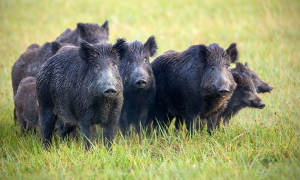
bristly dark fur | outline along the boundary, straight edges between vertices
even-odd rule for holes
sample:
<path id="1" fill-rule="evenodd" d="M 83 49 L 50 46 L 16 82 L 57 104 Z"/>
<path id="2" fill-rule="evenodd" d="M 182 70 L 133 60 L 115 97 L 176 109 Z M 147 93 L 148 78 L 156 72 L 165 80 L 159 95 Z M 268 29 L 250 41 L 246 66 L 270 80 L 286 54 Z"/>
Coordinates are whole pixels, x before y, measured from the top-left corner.
<path id="1" fill-rule="evenodd" d="M 95 124 L 101 124 L 103 128 L 104 139 L 105 145 L 109 146 L 115 134 L 118 125 L 123 99 L 123 91 L 122 80 L 118 71 L 117 62 L 119 62 L 119 50 L 124 42 L 119 41 L 117 46 L 104 43 L 93 45 L 86 42 L 82 42 L 80 47 L 66 48 L 62 51 L 49 59 L 39 74 L 37 80 L 37 92 L 40 108 L 40 122 L 45 146 L 49 145 L 57 117 L 64 122 L 63 132 L 59 133 L 64 136 L 73 131 L 75 127 L 79 126 L 80 130 L 83 135 L 83 141 L 86 145 L 86 149 L 90 147 L 89 139 L 91 135 L 90 127 Z M 113 95 L 107 95 L 104 93 L 113 91 Z"/>
<path id="2" fill-rule="evenodd" d="M 260 78 L 257 74 L 257 73 L 250 69 L 247 62 L 246 61 L 244 68 L 246 68 L 251 78 L 252 79 L 256 89 L 257 93 L 264 93 L 268 92 L 270 93 L 274 87 L 270 85 Z M 236 72 L 238 67 L 236 68 L 234 68 L 230 71 L 235 72 Z"/>
<path id="3" fill-rule="evenodd" d="M 241 109 L 248 107 L 257 108 L 263 108 L 264 106 L 256 91 L 255 86 L 250 76 L 250 70 L 247 68 L 242 64 L 237 62 L 236 65 L 235 71 L 233 72 L 232 73 L 236 83 L 237 83 L 237 87 L 229 101 L 227 107 L 221 114 L 222 118 L 223 118 L 223 122 L 227 124 L 231 118 L 233 116 L 238 113 Z"/>
<path id="4" fill-rule="evenodd" d="M 56 40 L 57 41 L 63 43 L 69 43 L 73 44 L 77 46 L 83 41 L 85 41 L 91 44 L 103 43 L 107 43 L 109 35 L 109 30 L 108 21 L 106 20 L 102 26 L 97 25 L 99 24 L 89 23 L 78 23 L 76 29 L 72 31 L 73 30 L 68 29 L 61 34 Z"/>
<path id="5" fill-rule="evenodd" d="M 38 127 L 38 114 L 36 88 L 36 78 L 32 77 L 27 77 L 22 80 L 19 85 L 18 88 L 16 95 L 14 97 L 14 103 L 16 111 L 17 123 L 18 121 L 21 131 L 22 135 L 23 134 L 29 130 L 34 130 L 32 131 L 36 132 L 36 127 Z"/>
<path id="6" fill-rule="evenodd" d="M 47 42 L 42 46 L 35 44 L 30 45 L 27 49 L 17 60 L 13 65 L 11 74 L 13 91 L 13 96 L 15 96 L 16 95 L 19 84 L 21 81 L 23 79 L 30 76 L 33 77 L 37 77 L 37 75 L 39 71 L 45 62 L 58 51 L 60 47 L 67 45 L 68 44 L 63 43 L 61 44 L 57 42 L 53 42 L 51 43 Z M 14 109 L 14 117 L 16 123 L 16 114 Z"/>
<path id="7" fill-rule="evenodd" d="M 154 100 L 155 92 L 155 81 L 153 73 L 150 65 L 149 58 L 156 54 L 157 46 L 154 36 L 151 36 L 144 45 L 141 41 L 134 41 L 126 44 L 127 50 L 120 62 L 119 67 L 119 71 L 123 81 L 124 91 L 124 101 L 121 114 L 120 121 L 120 126 L 124 133 L 128 129 L 131 124 L 134 124 L 138 133 L 140 134 L 141 128 L 145 127 L 149 109 L 152 105 Z M 147 83 L 143 85 L 138 85 L 139 80 Z"/>
<path id="8" fill-rule="evenodd" d="M 237 61 L 236 49 L 236 45 L 231 45 L 226 51 L 217 44 L 212 44 L 208 46 L 202 45 L 201 44 L 189 47 L 188 49 L 182 52 L 170 51 L 155 59 L 151 64 L 154 74 L 156 82 L 156 95 L 155 102 L 150 114 L 150 119 L 154 120 L 156 119 L 160 122 L 168 125 L 168 119 L 172 120 L 173 117 L 184 118 L 187 125 L 187 128 L 192 130 L 192 125 L 195 118 L 199 116 L 205 119 L 216 118 L 220 110 L 224 109 L 236 86 L 231 73 L 228 68 L 229 64 Z M 223 97 L 219 95 L 219 89 L 224 87 L 228 88 L 229 93 Z"/>

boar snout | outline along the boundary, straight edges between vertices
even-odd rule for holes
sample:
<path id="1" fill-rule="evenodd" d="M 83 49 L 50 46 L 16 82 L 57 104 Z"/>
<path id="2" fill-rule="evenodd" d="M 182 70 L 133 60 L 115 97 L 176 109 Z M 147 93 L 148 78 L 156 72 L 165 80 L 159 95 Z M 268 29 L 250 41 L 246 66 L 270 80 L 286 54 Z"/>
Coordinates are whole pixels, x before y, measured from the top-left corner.
<path id="1" fill-rule="evenodd" d="M 140 79 L 135 82 L 135 86 L 138 88 L 145 88 L 147 84 L 147 81 L 144 79 Z"/>
<path id="2" fill-rule="evenodd" d="M 109 88 L 105 90 L 104 89 L 103 95 L 106 97 L 111 98 L 116 96 L 117 94 L 117 90 L 113 88 Z"/>
<path id="3" fill-rule="evenodd" d="M 271 93 L 271 92 L 274 87 L 269 85 L 269 93 Z"/>
<path id="4" fill-rule="evenodd" d="M 229 80 L 225 77 L 223 76 L 225 75 L 220 74 L 217 79 L 215 86 L 218 94 L 219 95 L 223 97 L 225 97 L 230 94 L 230 84 Z"/>
<path id="5" fill-rule="evenodd" d="M 224 88 L 220 88 L 218 91 L 218 94 L 223 97 L 227 96 L 229 93 L 230 92 L 228 88 L 222 87 Z"/>
<path id="6" fill-rule="evenodd" d="M 265 106 L 265 104 L 261 101 L 260 100 L 258 107 L 259 109 L 263 109 Z"/>

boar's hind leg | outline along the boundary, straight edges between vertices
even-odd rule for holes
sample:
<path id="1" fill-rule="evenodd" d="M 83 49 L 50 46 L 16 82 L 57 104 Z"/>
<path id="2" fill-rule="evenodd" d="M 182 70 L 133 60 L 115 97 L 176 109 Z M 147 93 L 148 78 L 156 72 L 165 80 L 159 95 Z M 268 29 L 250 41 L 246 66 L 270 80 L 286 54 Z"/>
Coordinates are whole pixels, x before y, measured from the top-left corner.
<path id="1" fill-rule="evenodd" d="M 50 108 L 46 108 L 40 107 L 40 120 L 41 128 L 43 135 L 43 142 L 45 147 L 48 147 L 51 143 L 51 139 L 55 126 L 56 120 L 56 116 L 52 111 Z"/>

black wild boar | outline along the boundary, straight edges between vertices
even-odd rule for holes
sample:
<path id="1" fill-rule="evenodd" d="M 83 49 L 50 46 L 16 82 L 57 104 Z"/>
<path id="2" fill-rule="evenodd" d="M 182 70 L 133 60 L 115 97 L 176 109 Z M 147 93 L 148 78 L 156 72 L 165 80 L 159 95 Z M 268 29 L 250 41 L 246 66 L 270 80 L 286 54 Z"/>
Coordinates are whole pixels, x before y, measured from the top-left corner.
<path id="1" fill-rule="evenodd" d="M 30 76 L 33 77 L 37 77 L 38 72 L 41 68 L 44 63 L 59 50 L 62 46 L 66 45 L 68 44 L 61 44 L 57 42 L 53 42 L 51 43 L 47 42 L 42 46 L 35 44 L 30 45 L 27 49 L 18 59 L 13 65 L 11 74 L 12 80 L 13 93 L 15 97 L 20 81 L 25 78 Z"/>
<path id="2" fill-rule="evenodd" d="M 123 81 L 124 93 L 123 91 L 124 99 L 120 121 L 120 126 L 124 133 L 128 129 L 130 124 L 134 124 L 137 131 L 140 135 L 141 129 L 140 124 L 143 128 L 145 127 L 149 109 L 153 104 L 155 96 L 155 81 L 153 73 L 150 65 L 149 58 L 155 55 L 157 49 L 157 45 L 154 36 L 151 36 L 144 45 L 141 41 L 134 41 L 126 44 L 127 52 L 123 57 L 120 62 L 119 67 L 119 71 Z"/>
<path id="3" fill-rule="evenodd" d="M 156 85 L 156 96 L 153 108 L 151 109 L 149 117 L 153 120 L 153 125 L 155 126 L 156 119 L 162 123 L 168 124 L 168 119 L 172 120 L 175 117 L 183 117 L 187 126 L 187 129 L 191 129 L 195 118 L 199 116 L 204 119 L 210 119 L 215 122 L 219 112 L 225 108 L 228 100 L 236 87 L 236 83 L 235 83 L 229 68 L 230 64 L 236 62 L 238 57 L 238 52 L 236 48 L 236 44 L 233 42 L 225 52 L 222 47 L 217 44 L 213 44 L 206 46 L 201 44 L 192 46 L 182 52 L 178 52 L 174 51 L 169 53 L 164 54 L 155 59 L 151 64 L 152 69 L 155 77 Z"/>
<path id="4" fill-rule="evenodd" d="M 23 134 L 28 131 L 26 130 L 31 130 L 31 128 L 35 132 L 38 125 L 38 110 L 37 105 L 36 84 L 36 78 L 32 77 L 25 77 L 20 83 L 16 94 L 14 97 L 14 103 L 16 111 L 17 118 L 17 122 L 19 123 L 22 134 Z"/>
<path id="5" fill-rule="evenodd" d="M 251 78 L 252 79 L 254 84 L 256 88 L 257 93 L 263 93 L 268 92 L 270 93 L 274 87 L 272 86 L 271 86 L 264 81 L 253 71 L 248 67 L 248 63 L 246 61 L 245 63 L 245 67 L 247 68 Z M 233 72 L 235 71 L 233 70 L 232 70 Z"/>
<path id="6" fill-rule="evenodd" d="M 19 84 L 22 79 L 30 76 L 33 77 L 37 77 L 38 72 L 41 68 L 44 63 L 52 56 L 63 46 L 68 45 L 66 44 L 61 44 L 57 42 L 53 42 L 51 43 L 47 42 L 42 46 L 35 44 L 30 45 L 27 49 L 18 59 L 14 64 L 12 68 L 11 76 L 12 80 L 13 93 L 14 97 L 16 95 Z M 15 109 L 14 111 L 14 117 L 16 123 L 16 118 Z"/>
<path id="7" fill-rule="evenodd" d="M 125 52 L 123 39 L 119 39 L 115 45 L 111 45 L 107 43 L 92 45 L 84 41 L 80 44 L 80 47 L 67 48 L 54 56 L 48 60 L 39 74 L 37 80 L 37 93 L 39 104 L 39 111 L 41 127 L 43 134 L 44 146 L 49 145 L 56 121 L 56 116 L 64 122 L 64 129 L 66 133 L 73 131 L 75 127 L 79 126 L 80 131 L 83 136 L 83 141 L 88 149 L 91 146 L 89 141 L 91 134 L 90 129 L 91 125 L 98 124 L 102 124 L 105 141 L 104 139 L 104 144 L 110 146 L 110 142 L 114 137 L 119 121 L 123 100 L 123 91 L 122 80 L 118 70 L 118 65 L 119 60 Z"/>
<path id="8" fill-rule="evenodd" d="M 243 108 L 248 107 L 262 109 L 266 106 L 265 105 L 261 100 L 258 95 L 256 91 L 256 88 L 251 77 L 251 70 L 243 65 L 243 64 L 237 62 L 236 67 L 234 71 L 232 74 L 236 83 L 237 83 L 237 87 L 234 92 L 232 96 L 228 102 L 227 107 L 221 114 L 224 124 L 229 124 L 229 120 Z"/>
<path id="9" fill-rule="evenodd" d="M 82 40 L 83 40 L 91 44 L 101 43 L 105 43 L 108 41 L 109 31 L 108 21 L 106 20 L 102 26 L 97 25 L 99 24 L 89 23 L 78 23 L 76 29 L 72 31 L 71 29 L 67 29 L 55 40 L 62 43 L 70 43 L 75 45 L 78 46 Z"/>

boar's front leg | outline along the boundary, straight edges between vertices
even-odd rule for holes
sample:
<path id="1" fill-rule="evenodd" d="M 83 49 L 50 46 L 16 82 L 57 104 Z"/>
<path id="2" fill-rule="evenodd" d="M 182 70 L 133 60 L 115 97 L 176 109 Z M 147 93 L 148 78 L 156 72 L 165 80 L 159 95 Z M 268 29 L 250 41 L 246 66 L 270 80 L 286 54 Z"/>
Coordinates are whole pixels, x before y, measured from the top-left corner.
<path id="1" fill-rule="evenodd" d="M 110 113 L 109 118 L 107 123 L 103 124 L 103 130 L 104 144 L 106 148 L 110 149 L 111 147 L 112 140 L 113 140 L 119 123 L 120 113 L 120 111 L 118 111 L 118 108 L 112 108 L 112 112 Z"/>
<path id="2" fill-rule="evenodd" d="M 194 128 L 196 119 L 198 116 L 197 116 L 193 113 L 189 113 L 185 116 L 185 119 L 186 129 L 191 132 L 189 133 L 192 135 L 195 128 L 195 126 Z"/>
<path id="3" fill-rule="evenodd" d="M 85 149 L 88 150 L 90 149 L 90 140 L 91 134 L 90 125 L 90 121 L 86 120 L 84 121 L 85 120 L 81 120 L 79 123 L 79 128 L 82 135 L 84 146 L 85 144 Z"/>
<path id="4" fill-rule="evenodd" d="M 211 135 L 213 130 L 217 128 L 215 127 L 218 127 L 220 122 L 220 118 L 221 119 L 218 113 L 213 115 L 212 115 L 207 118 L 207 132 Z"/>
<path id="5" fill-rule="evenodd" d="M 51 108 L 45 108 L 41 106 L 40 109 L 40 121 L 41 129 L 43 136 L 43 142 L 46 149 L 51 143 L 51 138 L 55 127 L 56 119 L 56 115 L 52 112 Z"/>
<path id="6" fill-rule="evenodd" d="M 148 112 L 146 108 L 145 109 L 141 109 L 138 113 L 137 111 L 136 118 L 134 121 L 135 127 L 137 132 L 140 137 L 141 137 L 141 133 L 142 129 L 145 129 L 147 121 L 147 114 Z"/>
<path id="7" fill-rule="evenodd" d="M 230 119 L 231 118 L 225 117 L 223 117 L 223 124 L 229 126 L 230 125 L 230 121 L 229 123 Z"/>
<path id="8" fill-rule="evenodd" d="M 123 135 L 125 135 L 126 131 L 130 130 L 129 129 L 129 124 L 127 118 L 127 111 L 124 106 L 123 106 L 120 118 L 119 125 L 120 123 L 120 128 L 122 132 Z"/>

